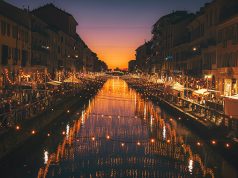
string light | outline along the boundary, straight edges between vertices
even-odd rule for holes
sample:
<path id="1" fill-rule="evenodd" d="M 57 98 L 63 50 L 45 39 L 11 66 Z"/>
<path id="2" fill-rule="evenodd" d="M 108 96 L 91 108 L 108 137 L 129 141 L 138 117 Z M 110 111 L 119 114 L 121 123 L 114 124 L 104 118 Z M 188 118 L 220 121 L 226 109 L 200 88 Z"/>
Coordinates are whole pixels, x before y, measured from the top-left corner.
<path id="1" fill-rule="evenodd" d="M 214 145 L 217 143 L 215 142 L 217 141 L 213 140 L 210 142 Z"/>
<path id="2" fill-rule="evenodd" d="M 226 148 L 230 148 L 230 144 L 228 143 L 226 143 L 225 146 Z"/>
<path id="3" fill-rule="evenodd" d="M 20 130 L 20 126 L 17 125 L 16 128 L 16 130 Z"/>

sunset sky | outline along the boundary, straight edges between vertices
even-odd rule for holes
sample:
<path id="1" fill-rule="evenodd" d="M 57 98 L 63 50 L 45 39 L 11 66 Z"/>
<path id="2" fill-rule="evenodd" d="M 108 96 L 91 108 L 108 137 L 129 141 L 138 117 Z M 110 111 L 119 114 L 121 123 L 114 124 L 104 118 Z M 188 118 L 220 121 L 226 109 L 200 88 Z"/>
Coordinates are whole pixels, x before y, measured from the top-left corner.
<path id="1" fill-rule="evenodd" d="M 127 68 L 128 61 L 135 58 L 135 49 L 147 40 L 151 39 L 151 29 L 153 24 L 162 16 L 175 10 L 187 10 L 190 12 L 196 12 L 205 2 L 209 2 L 209 0 L 8 0 L 6 1 L 21 8 L 23 7 L 33 9 L 50 2 L 54 3 L 58 7 L 70 13 L 75 17 L 79 24 L 77 30 L 79 34 L 92 50 L 97 53 L 99 58 L 103 60 L 108 64 L 110 68 L 120 67 L 121 68 Z"/>

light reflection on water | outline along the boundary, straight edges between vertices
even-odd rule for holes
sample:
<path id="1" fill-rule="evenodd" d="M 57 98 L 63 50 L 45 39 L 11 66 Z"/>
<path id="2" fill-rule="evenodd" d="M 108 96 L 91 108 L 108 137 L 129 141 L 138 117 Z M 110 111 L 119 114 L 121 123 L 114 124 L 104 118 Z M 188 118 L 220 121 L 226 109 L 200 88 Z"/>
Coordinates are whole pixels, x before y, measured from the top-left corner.
<path id="1" fill-rule="evenodd" d="M 155 107 L 149 102 L 144 101 L 139 95 L 129 88 L 126 83 L 118 78 L 114 78 L 107 81 L 102 89 L 95 99 L 89 102 L 89 106 L 82 113 L 80 118 L 76 121 L 71 126 L 67 125 L 65 138 L 58 146 L 56 151 L 52 153 L 44 152 L 44 160 L 47 164 L 40 168 L 38 174 L 38 178 L 45 177 L 166 177 L 214 177 L 221 172 L 217 173 L 213 166 L 222 166 L 212 164 L 214 158 L 211 156 L 206 156 L 206 162 L 204 162 L 204 155 L 200 155 L 194 148 L 194 142 L 190 141 L 193 137 L 190 132 L 178 124 L 172 119 L 168 119 L 168 116 L 159 107 Z"/>

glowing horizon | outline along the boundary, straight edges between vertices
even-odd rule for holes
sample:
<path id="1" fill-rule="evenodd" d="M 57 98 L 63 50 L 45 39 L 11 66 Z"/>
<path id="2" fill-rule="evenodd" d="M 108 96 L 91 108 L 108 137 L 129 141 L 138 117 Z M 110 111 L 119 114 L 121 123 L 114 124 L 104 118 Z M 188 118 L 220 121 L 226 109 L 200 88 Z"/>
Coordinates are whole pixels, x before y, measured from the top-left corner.
<path id="1" fill-rule="evenodd" d="M 134 29 L 134 33 L 132 34 L 128 34 L 125 29 L 123 30 L 124 29 L 119 27 L 120 31 L 114 28 L 114 32 L 110 34 L 109 35 L 107 31 L 99 30 L 97 28 L 97 32 L 93 29 L 89 31 L 80 31 L 80 24 L 78 28 L 78 32 L 82 37 L 82 39 L 88 44 L 89 48 L 93 50 L 97 54 L 99 58 L 107 63 L 108 67 L 113 69 L 117 67 L 124 69 L 128 67 L 128 61 L 135 59 L 135 49 L 145 41 L 145 39 L 150 39 L 150 31 L 146 32 L 144 32 L 144 38 L 140 40 L 140 31 L 146 29 Z"/>

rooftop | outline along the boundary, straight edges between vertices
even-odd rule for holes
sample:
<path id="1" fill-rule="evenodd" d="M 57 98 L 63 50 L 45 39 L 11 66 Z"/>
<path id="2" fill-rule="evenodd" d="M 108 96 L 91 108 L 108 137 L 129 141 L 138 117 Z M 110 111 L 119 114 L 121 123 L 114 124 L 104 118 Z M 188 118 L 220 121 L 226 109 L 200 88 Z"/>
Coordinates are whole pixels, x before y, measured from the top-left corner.
<path id="1" fill-rule="evenodd" d="M 27 10 L 23 10 L 12 5 L 1 0 L 0 1 L 0 14 L 1 14 L 16 22 L 17 23 L 22 25 L 26 27 L 26 28 L 30 28 L 30 19 L 28 15 L 28 11 Z M 12 13 L 9 13 L 10 12 Z"/>

